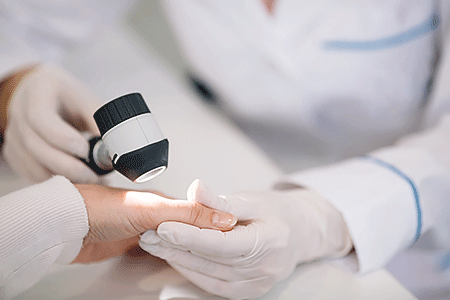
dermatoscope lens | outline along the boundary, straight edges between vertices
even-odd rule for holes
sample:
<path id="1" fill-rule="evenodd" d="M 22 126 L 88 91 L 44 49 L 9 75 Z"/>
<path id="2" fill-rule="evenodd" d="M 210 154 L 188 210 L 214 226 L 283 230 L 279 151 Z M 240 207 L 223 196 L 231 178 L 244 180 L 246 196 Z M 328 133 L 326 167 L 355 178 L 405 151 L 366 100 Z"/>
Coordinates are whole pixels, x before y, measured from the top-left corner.
<path id="1" fill-rule="evenodd" d="M 165 171 L 166 167 L 165 166 L 161 166 L 161 167 L 156 168 L 138 177 L 135 181 L 137 183 L 142 183 L 150 180 L 156 177 Z"/>

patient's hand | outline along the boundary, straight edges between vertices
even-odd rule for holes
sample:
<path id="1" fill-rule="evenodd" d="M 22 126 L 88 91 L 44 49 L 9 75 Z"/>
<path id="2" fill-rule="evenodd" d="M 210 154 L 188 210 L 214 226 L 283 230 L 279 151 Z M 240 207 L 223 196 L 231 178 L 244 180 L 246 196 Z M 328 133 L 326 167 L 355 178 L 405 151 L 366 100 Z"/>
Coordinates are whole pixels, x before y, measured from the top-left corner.
<path id="1" fill-rule="evenodd" d="M 160 223 L 168 221 L 175 221 L 193 225 L 202 228 L 215 229 L 225 231 L 232 229 L 236 222 L 236 218 L 231 214 L 211 209 L 197 202 L 182 200 L 173 200 L 155 193 L 130 191 L 97 185 L 76 185 L 85 202 L 87 209 L 90 229 L 84 240 L 84 245 L 79 254 L 73 262 L 80 263 L 92 262 L 123 254 L 130 248 L 138 243 L 138 235 L 148 230 L 156 229 Z"/>

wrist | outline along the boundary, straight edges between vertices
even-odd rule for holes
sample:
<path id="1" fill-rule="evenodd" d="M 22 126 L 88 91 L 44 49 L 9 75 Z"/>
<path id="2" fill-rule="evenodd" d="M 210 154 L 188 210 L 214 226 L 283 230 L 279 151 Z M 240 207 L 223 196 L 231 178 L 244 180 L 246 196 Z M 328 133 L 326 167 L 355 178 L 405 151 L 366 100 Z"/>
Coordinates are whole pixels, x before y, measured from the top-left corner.
<path id="1" fill-rule="evenodd" d="M 335 258 L 343 257 L 349 254 L 353 248 L 353 244 L 351 239 L 350 234 L 344 219 L 340 212 L 330 204 L 324 199 L 329 207 L 330 211 L 327 217 L 327 222 L 328 242 L 329 252 L 328 256 Z"/>
<path id="2" fill-rule="evenodd" d="M 309 254 L 299 250 L 299 262 L 306 261 L 328 257 L 342 257 L 348 254 L 353 249 L 352 241 L 343 217 L 339 211 L 324 198 L 316 192 L 307 189 L 297 188 L 287 191 L 297 201 L 298 205 L 295 210 L 296 214 L 295 220 L 296 224 L 296 230 L 299 239 L 304 239 L 305 230 L 310 231 L 306 234 L 310 236 L 310 245 Z M 301 241 L 298 243 L 300 249 L 303 242 Z M 300 221 L 306 219 L 306 224 Z"/>
<path id="3" fill-rule="evenodd" d="M 127 191 L 125 190 L 99 185 L 91 184 L 75 184 L 75 185 L 84 201 L 86 207 L 89 230 L 84 238 L 84 244 L 95 242 L 101 242 L 120 239 L 124 237 L 114 230 L 111 232 L 106 229 L 114 225 L 113 219 L 114 221 L 123 213 L 126 208 L 124 204 L 126 197 Z"/>
<path id="4" fill-rule="evenodd" d="M 326 252 L 325 253 L 325 257 L 342 257 L 348 254 L 353 247 L 350 235 L 343 217 L 339 211 L 324 198 L 315 192 L 310 190 L 307 191 L 313 196 L 307 200 L 316 207 L 318 214 L 322 215 L 322 219 L 320 225 L 324 226 L 325 234 L 325 240 L 324 240 Z"/>

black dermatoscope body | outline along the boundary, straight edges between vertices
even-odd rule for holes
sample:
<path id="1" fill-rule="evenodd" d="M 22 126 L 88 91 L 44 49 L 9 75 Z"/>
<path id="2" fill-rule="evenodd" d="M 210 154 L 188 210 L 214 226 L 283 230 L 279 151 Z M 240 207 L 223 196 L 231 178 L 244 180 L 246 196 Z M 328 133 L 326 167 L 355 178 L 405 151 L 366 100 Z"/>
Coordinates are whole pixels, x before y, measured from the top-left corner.
<path id="1" fill-rule="evenodd" d="M 167 167 L 168 161 L 168 141 L 163 134 L 140 93 L 132 93 L 117 98 L 107 103 L 98 109 L 94 114 L 94 118 L 102 137 L 94 137 L 89 140 L 90 149 L 88 159 L 83 161 L 100 176 L 108 173 L 115 169 L 133 182 L 141 183 L 149 180 L 164 172 Z"/>

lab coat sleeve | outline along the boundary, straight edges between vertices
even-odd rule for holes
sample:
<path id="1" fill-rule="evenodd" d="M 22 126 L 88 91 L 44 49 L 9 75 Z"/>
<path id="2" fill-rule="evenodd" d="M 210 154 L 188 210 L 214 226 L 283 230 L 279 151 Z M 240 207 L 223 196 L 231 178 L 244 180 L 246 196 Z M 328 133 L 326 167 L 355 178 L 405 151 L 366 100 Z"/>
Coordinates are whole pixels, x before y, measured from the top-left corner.
<path id="1" fill-rule="evenodd" d="M 131 7 L 134 1 L 122 1 L 118 0 L 106 1 L 75 0 L 57 1 L 45 1 L 21 0 L 19 1 L 3 1 L 0 6 L 0 81 L 16 70 L 32 64 L 41 63 L 60 63 L 71 52 L 84 46 L 88 46 L 109 26 L 120 20 Z"/>
<path id="2" fill-rule="evenodd" d="M 12 193 L 0 198 L 0 299 L 9 299 L 37 283 L 54 262 L 70 263 L 76 256 L 81 248 L 83 239 L 89 229 L 86 209 L 83 199 L 77 189 L 65 178 L 61 176 L 56 176 L 47 181 Z"/>
<path id="3" fill-rule="evenodd" d="M 0 61 L 2 62 L 0 65 L 0 83 L 16 71 L 21 69 L 38 63 L 42 60 L 36 52 L 27 45 L 20 40 L 12 36 L 8 36 L 4 35 L 4 32 L 0 32 L 0 39 L 3 43 L 0 43 Z"/>
<path id="4" fill-rule="evenodd" d="M 315 190 L 327 199 L 342 213 L 351 236 L 357 257 L 360 273 L 371 271 L 384 266 L 397 253 L 411 246 L 425 231 L 432 230 L 443 233 L 449 224 L 444 224 L 450 213 L 450 206 L 447 199 L 450 192 L 450 116 L 444 116 L 439 125 L 428 131 L 407 137 L 394 146 L 378 150 L 367 155 L 347 160 L 336 164 L 299 172 L 291 175 L 286 181 Z M 449 241 L 450 236 L 440 235 Z"/>

